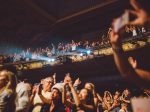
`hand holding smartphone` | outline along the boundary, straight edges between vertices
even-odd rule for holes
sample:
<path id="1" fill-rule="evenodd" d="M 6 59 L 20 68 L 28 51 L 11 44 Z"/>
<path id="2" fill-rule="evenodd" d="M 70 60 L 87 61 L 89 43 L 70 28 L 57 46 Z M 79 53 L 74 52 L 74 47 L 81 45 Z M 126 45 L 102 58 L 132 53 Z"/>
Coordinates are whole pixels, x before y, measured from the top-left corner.
<path id="1" fill-rule="evenodd" d="M 114 32 L 117 33 L 119 32 L 119 30 L 129 23 L 129 12 L 126 11 L 123 15 L 115 20 L 113 24 Z"/>
<path id="2" fill-rule="evenodd" d="M 42 84 L 39 84 L 37 91 L 38 94 L 41 94 L 42 90 Z"/>

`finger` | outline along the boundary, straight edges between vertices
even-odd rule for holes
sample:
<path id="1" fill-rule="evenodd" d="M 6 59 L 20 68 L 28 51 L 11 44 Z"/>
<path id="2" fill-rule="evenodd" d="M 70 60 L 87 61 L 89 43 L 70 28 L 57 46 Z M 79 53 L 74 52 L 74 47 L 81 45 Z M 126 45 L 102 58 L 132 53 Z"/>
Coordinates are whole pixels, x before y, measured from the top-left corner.
<path id="1" fill-rule="evenodd" d="M 135 19 L 137 20 L 131 21 L 130 20 L 129 25 L 143 25 L 142 21 L 139 19 Z"/>
<path id="2" fill-rule="evenodd" d="M 113 29 L 110 33 L 110 37 L 114 37 L 116 33 L 115 33 Z"/>
<path id="3" fill-rule="evenodd" d="M 138 17 L 139 16 L 137 11 L 131 10 L 127 10 L 125 11 L 135 16 Z M 128 22 L 127 25 L 137 25 L 138 23 L 138 22 L 137 18 L 135 20 L 131 21 Z"/>
<path id="4" fill-rule="evenodd" d="M 117 18 L 113 19 L 112 24 L 111 24 L 114 29 L 114 25 L 117 19 L 115 19 Z"/>
<path id="5" fill-rule="evenodd" d="M 138 15 L 138 12 L 134 10 L 126 10 L 125 12 L 132 14 L 136 16 Z"/>
<path id="6" fill-rule="evenodd" d="M 137 67 L 137 61 L 135 59 L 135 63 Z"/>
<path id="7" fill-rule="evenodd" d="M 140 8 L 140 4 L 135 0 L 130 0 L 130 3 L 135 10 L 139 10 Z"/>

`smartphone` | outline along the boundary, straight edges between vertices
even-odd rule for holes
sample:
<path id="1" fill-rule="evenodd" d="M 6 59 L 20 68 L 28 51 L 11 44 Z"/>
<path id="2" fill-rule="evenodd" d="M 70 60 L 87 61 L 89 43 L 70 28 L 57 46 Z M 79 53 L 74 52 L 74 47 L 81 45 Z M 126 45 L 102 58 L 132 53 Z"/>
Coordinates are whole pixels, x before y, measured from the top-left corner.
<path id="1" fill-rule="evenodd" d="M 35 83 L 34 86 L 40 85 L 39 84 L 39 83 Z"/>
<path id="2" fill-rule="evenodd" d="M 43 84 L 39 84 L 39 88 L 42 88 L 43 86 Z"/>
<path id="3" fill-rule="evenodd" d="M 113 25 L 114 29 L 114 33 L 115 31 L 116 33 L 120 31 L 119 30 L 129 23 L 129 12 L 125 12 L 122 16 L 116 19 Z"/>

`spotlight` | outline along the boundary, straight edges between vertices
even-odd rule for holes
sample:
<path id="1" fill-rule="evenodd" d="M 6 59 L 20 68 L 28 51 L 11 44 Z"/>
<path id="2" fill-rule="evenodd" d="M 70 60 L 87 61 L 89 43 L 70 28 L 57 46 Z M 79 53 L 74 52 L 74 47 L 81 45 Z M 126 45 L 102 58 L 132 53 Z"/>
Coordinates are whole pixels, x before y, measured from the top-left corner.
<path id="1" fill-rule="evenodd" d="M 51 59 L 52 62 L 56 61 L 54 60 L 56 59 Z"/>
<path id="2" fill-rule="evenodd" d="M 83 53 L 80 53 L 80 56 L 83 56 Z"/>
<path id="3" fill-rule="evenodd" d="M 52 58 L 47 61 L 49 62 L 54 62 L 56 60 Z"/>
<path id="4" fill-rule="evenodd" d="M 88 55 L 92 53 L 91 52 L 89 49 L 87 52 Z"/>
<path id="5" fill-rule="evenodd" d="M 48 62 L 51 62 L 51 59 L 49 59 Z"/>

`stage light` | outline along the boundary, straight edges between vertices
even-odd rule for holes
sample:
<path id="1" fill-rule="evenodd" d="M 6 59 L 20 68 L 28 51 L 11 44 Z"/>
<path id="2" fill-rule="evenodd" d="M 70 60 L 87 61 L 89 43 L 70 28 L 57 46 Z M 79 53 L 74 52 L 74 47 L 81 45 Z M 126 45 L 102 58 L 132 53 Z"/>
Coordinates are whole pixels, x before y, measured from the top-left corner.
<path id="1" fill-rule="evenodd" d="M 92 53 L 91 52 L 89 49 L 87 52 L 88 55 Z"/>
<path id="2" fill-rule="evenodd" d="M 83 56 L 83 53 L 80 53 L 80 56 Z"/>
<path id="3" fill-rule="evenodd" d="M 55 60 L 56 59 L 52 58 L 47 61 L 49 62 L 54 62 Z"/>
<path id="4" fill-rule="evenodd" d="M 52 62 L 56 61 L 54 60 L 56 59 L 51 59 Z"/>

